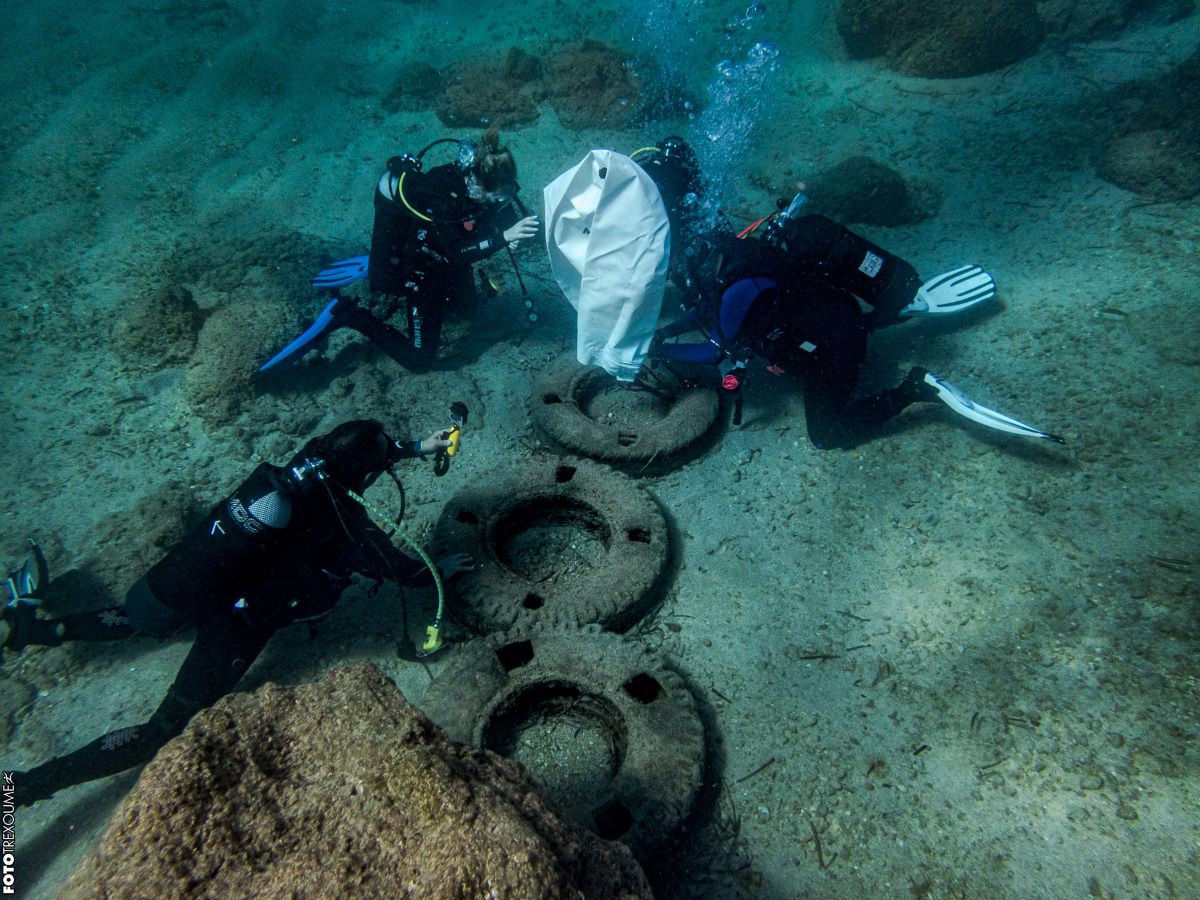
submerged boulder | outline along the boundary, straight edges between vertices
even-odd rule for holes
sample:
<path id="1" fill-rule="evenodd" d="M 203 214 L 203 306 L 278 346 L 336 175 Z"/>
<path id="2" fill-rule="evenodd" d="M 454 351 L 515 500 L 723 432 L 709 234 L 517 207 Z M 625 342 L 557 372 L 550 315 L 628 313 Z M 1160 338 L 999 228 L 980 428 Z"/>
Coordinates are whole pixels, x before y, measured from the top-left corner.
<path id="1" fill-rule="evenodd" d="M 851 56 L 858 58 L 885 56 L 890 67 L 904 74 L 928 77 L 961 77 L 993 71 L 1032 55 L 1041 41 L 1043 29 L 1035 0 L 928 0 L 919 4 L 904 0 L 843 0 L 837 15 L 837 27 Z"/>
<path id="2" fill-rule="evenodd" d="M 435 104 L 436 115 L 445 125 L 476 127 L 486 124 L 511 129 L 535 122 L 539 118 L 538 104 L 542 98 L 542 89 L 539 78 L 542 64 L 538 58 L 517 48 L 510 48 L 501 60 L 468 62 L 451 67 Z"/>
<path id="3" fill-rule="evenodd" d="M 892 168 L 866 156 L 855 156 L 846 159 L 806 180 L 806 191 L 812 203 L 812 211 L 842 222 L 892 227 L 919 222 L 935 213 L 941 202 L 940 192 L 931 185 L 909 181 Z"/>
<path id="4" fill-rule="evenodd" d="M 1123 86 L 1103 97 L 1093 118 L 1110 126 L 1103 133 L 1096 157 L 1097 170 L 1102 177 L 1117 185 L 1154 200 L 1185 200 L 1200 194 L 1200 69 L 1199 50 L 1172 71 L 1158 78 Z"/>
<path id="5" fill-rule="evenodd" d="M 97 852 L 72 875 L 63 897 L 260 896 L 631 898 L 650 898 L 646 879 L 627 848 L 564 821 L 521 767 L 499 756 L 452 743 L 373 665 L 361 664 L 333 671 L 319 683 L 291 687 L 268 684 L 252 694 L 233 694 L 201 714 L 150 763 L 112 820 Z"/>
<path id="6" fill-rule="evenodd" d="M 1088 40 L 1114 36 L 1132 24 L 1143 22 L 1170 22 L 1189 15 L 1195 10 L 1195 0 L 1037 0 L 1038 12 L 1048 32 L 1069 41 Z"/>
<path id="7" fill-rule="evenodd" d="M 136 371 L 152 371 L 171 365 L 185 363 L 194 351 L 204 319 L 203 314 L 188 288 L 171 284 L 162 284 L 135 295 L 124 310 L 124 315 L 116 330 L 114 352 L 127 366 Z"/>
<path id="8" fill-rule="evenodd" d="M 564 48 L 551 56 L 546 67 L 545 80 L 549 100 L 564 125 L 573 129 L 632 126 L 640 118 L 642 107 L 640 80 L 628 64 L 626 54 L 596 40 L 588 39 Z"/>

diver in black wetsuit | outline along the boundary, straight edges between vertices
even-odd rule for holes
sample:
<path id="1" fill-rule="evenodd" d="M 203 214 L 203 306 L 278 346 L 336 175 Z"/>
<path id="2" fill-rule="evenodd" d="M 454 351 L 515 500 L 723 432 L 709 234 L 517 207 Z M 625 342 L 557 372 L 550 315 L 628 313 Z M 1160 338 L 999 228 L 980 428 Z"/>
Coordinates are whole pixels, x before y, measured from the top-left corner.
<path id="1" fill-rule="evenodd" d="M 332 308 L 332 325 L 356 329 L 407 369 L 427 370 L 435 360 L 447 307 L 453 302 L 473 299 L 477 295 L 471 265 L 536 234 L 537 218 L 526 214 L 516 195 L 519 188 L 512 154 L 499 144 L 499 133 L 493 126 L 478 143 L 460 142 L 458 160 L 423 172 L 419 155 L 392 158 L 377 185 L 374 197 L 375 216 L 367 274 L 379 316 L 343 296 Z M 407 335 L 385 323 L 404 304 L 408 325 Z"/>
<path id="2" fill-rule="evenodd" d="M 445 431 L 416 442 L 394 442 L 376 420 L 349 421 L 306 444 L 284 468 L 264 463 L 128 591 L 124 606 L 54 619 L 37 619 L 34 605 L 17 601 L 4 609 L 3 646 L 11 651 L 32 644 L 56 646 L 66 641 L 117 640 L 139 633 L 165 637 L 190 624 L 196 628 L 196 639 L 165 698 L 148 722 L 110 732 L 80 749 L 14 776 L 17 803 L 26 806 L 69 786 L 110 775 L 147 761 L 198 712 L 232 690 L 277 629 L 292 623 L 316 620 L 331 611 L 354 573 L 409 584 L 424 566 L 399 551 L 348 492 L 362 493 L 384 470 L 390 473 L 396 460 L 421 456 L 449 446 Z M 465 567 L 465 558 L 456 555 L 438 563 L 447 576 Z"/>
<path id="3" fill-rule="evenodd" d="M 993 278 L 977 266 L 965 266 L 923 283 L 912 265 L 823 216 L 797 215 L 804 198 L 800 194 L 786 211 L 768 217 L 760 235 L 716 232 L 692 237 L 686 277 L 674 279 L 687 295 L 688 311 L 681 319 L 659 330 L 650 354 L 658 359 L 717 364 L 729 359 L 735 365 L 724 381 L 730 389 L 739 389 L 750 355 L 762 357 L 774 375 L 788 374 L 803 379 L 807 429 L 813 444 L 820 449 L 852 446 L 869 437 L 880 425 L 916 401 L 966 399 L 922 368 L 913 368 L 896 388 L 856 400 L 854 392 L 870 333 L 909 317 L 957 312 L 995 296 Z M 693 329 L 709 333 L 703 343 L 664 343 Z M 873 309 L 864 313 L 860 299 Z"/>

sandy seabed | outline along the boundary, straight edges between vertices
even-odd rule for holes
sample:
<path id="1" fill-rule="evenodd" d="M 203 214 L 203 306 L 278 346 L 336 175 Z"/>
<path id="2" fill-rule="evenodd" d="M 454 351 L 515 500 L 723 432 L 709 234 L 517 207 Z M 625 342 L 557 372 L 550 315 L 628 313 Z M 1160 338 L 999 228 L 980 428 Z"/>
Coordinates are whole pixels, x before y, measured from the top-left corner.
<path id="1" fill-rule="evenodd" d="M 863 153 L 939 187 L 938 213 L 914 226 L 856 229 L 931 274 L 971 260 L 995 273 L 1002 302 L 965 322 L 905 324 L 876 338 L 864 385 L 885 384 L 916 363 L 943 374 L 981 401 L 1067 437 L 1063 448 L 996 435 L 932 406 L 910 410 L 878 439 L 850 452 L 817 452 L 806 440 L 801 399 L 765 374 L 750 381 L 744 422 L 679 471 L 642 480 L 675 521 L 680 569 L 650 634 L 706 692 L 727 784 L 714 814 L 729 852 L 695 864 L 680 896 L 1188 897 L 1200 895 L 1197 646 L 1197 218 L 1196 202 L 1152 203 L 1099 179 L 1092 160 L 1105 89 L 1166 73 L 1200 44 L 1196 19 L 1132 29 L 1118 39 L 1054 47 L 996 74 L 940 82 L 899 76 L 875 62 L 847 61 L 825 1 L 813 8 L 769 10 L 761 31 L 781 47 L 780 70 L 765 87 L 745 167 L 725 174 L 727 209 L 741 222 L 774 208 L 745 173 L 778 171 L 779 183 Z M 129 582 L 158 554 L 131 513 L 139 502 L 179 489 L 208 506 L 262 459 L 281 461 L 306 438 L 350 417 L 377 416 L 404 434 L 441 427 L 448 402 L 463 398 L 473 411 L 463 453 L 443 480 L 416 463 L 404 473 L 414 531 L 425 533 L 452 491 L 542 452 L 525 413 L 533 374 L 573 350 L 573 319 L 536 247 L 519 255 L 542 319 L 526 323 L 515 280 L 500 262 L 489 267 L 505 290 L 450 331 L 444 370 L 411 376 L 343 332 L 325 350 L 226 415 L 196 410 L 183 366 L 136 372 L 113 344 L 131 299 L 169 284 L 186 286 L 205 312 L 287 296 L 298 324 L 321 308 L 303 281 L 321 263 L 366 251 L 374 180 L 387 157 L 450 133 L 427 109 L 387 113 L 379 103 L 401 65 L 419 59 L 437 66 L 514 46 L 541 53 L 549 40 L 591 36 L 623 47 L 632 14 L 624 8 L 534 2 L 481 12 L 462 2 L 77 4 L 59 0 L 14 12 L 3 31 L 2 308 L 6 341 L 3 537 L 15 563 L 26 535 L 38 536 L 57 575 L 106 571 Z M 152 713 L 188 647 L 137 639 L 116 647 L 74 646 L 5 656 L 5 691 L 28 692 L 6 729 L 5 767 L 26 768 Z M 417 699 L 430 675 L 396 655 L 397 598 L 357 587 L 316 633 L 295 627 L 276 636 L 243 685 L 309 680 L 345 660 L 372 659 Z M 134 774 L 69 790 L 19 815 L 19 861 L 27 896 L 49 896 L 90 848 Z M 678 118 L 627 131 L 568 131 L 546 107 L 536 123 L 508 134 L 528 197 L 594 145 L 629 151 L 694 124 Z M 707 5 L 687 45 L 697 85 L 706 83 L 731 9 Z M 112 603 L 100 586 L 48 612 Z M 412 591 L 411 632 L 419 634 L 429 597 Z"/>

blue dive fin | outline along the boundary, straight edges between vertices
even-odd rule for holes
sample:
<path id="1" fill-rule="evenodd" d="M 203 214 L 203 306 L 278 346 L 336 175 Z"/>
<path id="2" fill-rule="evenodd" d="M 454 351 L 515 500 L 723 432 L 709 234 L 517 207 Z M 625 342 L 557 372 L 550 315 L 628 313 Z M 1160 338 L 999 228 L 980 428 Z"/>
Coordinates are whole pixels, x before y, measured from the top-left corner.
<path id="1" fill-rule="evenodd" d="M 7 605 L 13 605 L 20 601 L 35 604 L 41 603 L 37 596 L 38 592 L 49 580 L 47 561 L 40 547 L 34 540 L 30 539 L 28 543 L 32 556 L 26 559 L 21 567 L 10 572 L 7 577 L 7 587 L 10 595 Z"/>
<path id="2" fill-rule="evenodd" d="M 364 255 L 335 262 L 329 267 L 320 271 L 312 280 L 313 287 L 319 290 L 335 289 L 347 286 L 366 277 L 368 273 L 369 257 Z"/>
<path id="3" fill-rule="evenodd" d="M 320 337 L 327 329 L 333 318 L 333 309 L 341 299 L 336 297 L 324 308 L 311 326 L 263 365 L 257 370 L 259 375 L 295 356 L 302 355 L 316 339 Z"/>

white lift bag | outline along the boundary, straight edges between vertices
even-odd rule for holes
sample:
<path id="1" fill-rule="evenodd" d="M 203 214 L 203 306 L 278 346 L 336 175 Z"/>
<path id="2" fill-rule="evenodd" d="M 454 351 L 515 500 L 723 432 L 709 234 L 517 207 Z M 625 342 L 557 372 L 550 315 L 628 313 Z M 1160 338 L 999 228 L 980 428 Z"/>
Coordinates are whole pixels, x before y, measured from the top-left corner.
<path id="1" fill-rule="evenodd" d="M 654 181 L 631 159 L 612 150 L 593 149 L 578 165 L 563 173 L 544 189 L 547 248 L 554 277 L 577 312 L 577 357 L 580 363 L 598 365 L 622 381 L 633 382 L 648 351 L 661 310 L 670 253 L 670 233 L 667 212 Z"/>

